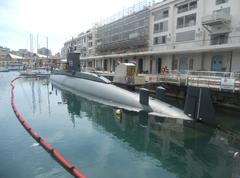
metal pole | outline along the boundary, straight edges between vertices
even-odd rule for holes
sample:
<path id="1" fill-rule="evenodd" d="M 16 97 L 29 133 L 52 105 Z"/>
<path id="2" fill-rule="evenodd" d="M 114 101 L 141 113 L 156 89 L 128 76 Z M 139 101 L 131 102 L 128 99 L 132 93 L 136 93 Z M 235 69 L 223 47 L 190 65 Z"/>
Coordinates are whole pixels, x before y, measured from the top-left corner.
<path id="1" fill-rule="evenodd" d="M 229 71 L 232 72 L 232 56 L 233 52 L 231 50 L 230 59 L 230 67 Z"/>
<path id="2" fill-rule="evenodd" d="M 46 41 L 47 45 L 46 43 L 47 47 L 47 60 L 49 58 L 49 54 L 48 43 L 48 37 L 46 37 Z"/>

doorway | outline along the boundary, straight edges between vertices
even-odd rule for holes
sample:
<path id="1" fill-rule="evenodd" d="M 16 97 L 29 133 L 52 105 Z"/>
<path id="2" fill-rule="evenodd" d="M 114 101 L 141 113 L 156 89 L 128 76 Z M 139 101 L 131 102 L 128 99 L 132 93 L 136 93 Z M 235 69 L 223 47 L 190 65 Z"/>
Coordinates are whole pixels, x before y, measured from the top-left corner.
<path id="1" fill-rule="evenodd" d="M 104 71 L 107 71 L 107 64 L 108 62 L 106 58 L 104 61 Z"/>
<path id="2" fill-rule="evenodd" d="M 113 63 L 113 71 L 115 71 L 116 66 L 116 62 L 114 58 Z"/>
<path id="3" fill-rule="evenodd" d="M 157 73 L 160 74 L 161 72 L 162 63 L 162 59 L 160 58 L 158 58 L 157 61 Z"/>
<path id="4" fill-rule="evenodd" d="M 223 57 L 219 55 L 215 55 L 217 56 L 213 56 L 212 59 L 212 65 L 211 70 L 214 71 L 223 71 Z"/>
<path id="5" fill-rule="evenodd" d="M 187 57 L 180 57 L 179 65 L 179 69 L 180 73 L 186 73 L 188 69 L 188 61 Z"/>
<path id="6" fill-rule="evenodd" d="M 141 57 L 138 61 L 138 73 L 142 73 L 143 71 L 143 59 Z"/>

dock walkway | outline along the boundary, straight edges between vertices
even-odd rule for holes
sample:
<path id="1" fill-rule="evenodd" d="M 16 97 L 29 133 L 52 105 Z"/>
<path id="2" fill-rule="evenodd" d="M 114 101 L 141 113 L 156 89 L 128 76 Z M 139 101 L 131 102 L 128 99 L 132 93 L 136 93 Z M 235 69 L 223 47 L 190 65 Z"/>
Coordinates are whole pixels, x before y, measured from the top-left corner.
<path id="1" fill-rule="evenodd" d="M 204 87 L 219 91 L 223 91 L 222 90 L 230 92 L 240 92 L 240 73 L 228 72 L 224 72 L 202 71 L 189 71 L 185 72 L 173 71 L 173 70 L 162 74 L 156 75 L 145 75 L 146 80 L 144 80 L 148 83 L 157 83 L 162 84 L 160 83 L 169 84 L 175 84 L 181 86 L 189 86 Z"/>

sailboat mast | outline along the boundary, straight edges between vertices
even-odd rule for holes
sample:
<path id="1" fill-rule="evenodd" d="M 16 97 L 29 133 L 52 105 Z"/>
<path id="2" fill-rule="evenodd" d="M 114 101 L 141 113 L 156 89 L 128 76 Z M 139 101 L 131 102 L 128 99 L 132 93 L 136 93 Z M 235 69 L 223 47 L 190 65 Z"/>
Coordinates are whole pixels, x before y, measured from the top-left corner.
<path id="1" fill-rule="evenodd" d="M 37 33 L 37 41 L 36 39 L 37 43 L 36 46 L 37 44 L 36 48 L 37 48 L 36 54 L 38 54 L 38 46 L 39 48 L 38 43 L 38 37 L 39 37 Z"/>
<path id="2" fill-rule="evenodd" d="M 49 54 L 48 43 L 48 36 L 46 39 L 46 44 L 47 42 L 46 46 L 47 44 L 47 60 L 49 58 Z"/>

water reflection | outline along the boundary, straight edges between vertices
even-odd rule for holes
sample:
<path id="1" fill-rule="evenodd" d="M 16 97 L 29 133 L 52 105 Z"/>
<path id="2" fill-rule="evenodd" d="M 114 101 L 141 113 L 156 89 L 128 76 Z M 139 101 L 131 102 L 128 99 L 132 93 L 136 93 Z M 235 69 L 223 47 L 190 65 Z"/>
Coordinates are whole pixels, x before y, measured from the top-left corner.
<path id="1" fill-rule="evenodd" d="M 35 113 L 36 108 L 36 104 L 35 91 L 35 82 L 33 79 L 31 83 L 32 95 L 32 103 L 33 109 L 33 113 Z"/>
<path id="2" fill-rule="evenodd" d="M 143 153 L 152 158 L 160 161 L 159 167 L 161 167 L 179 177 L 194 177 L 198 178 L 215 177 L 236 177 L 240 176 L 239 169 L 239 163 L 238 158 L 233 158 L 234 153 L 239 152 L 239 140 L 232 139 L 232 136 L 219 130 L 202 125 L 198 123 L 174 119 L 161 118 L 153 116 L 149 116 L 145 113 L 136 113 L 124 110 L 122 112 L 122 116 L 118 118 L 115 114 L 116 108 L 111 107 L 88 100 L 65 91 L 58 92 L 58 88 L 54 88 L 56 94 L 61 93 L 63 103 L 67 104 L 68 111 L 71 116 L 73 127 L 75 127 L 75 120 L 85 114 L 86 114 L 88 119 L 93 122 L 96 127 L 101 127 L 118 139 L 132 147 L 135 151 Z"/>

